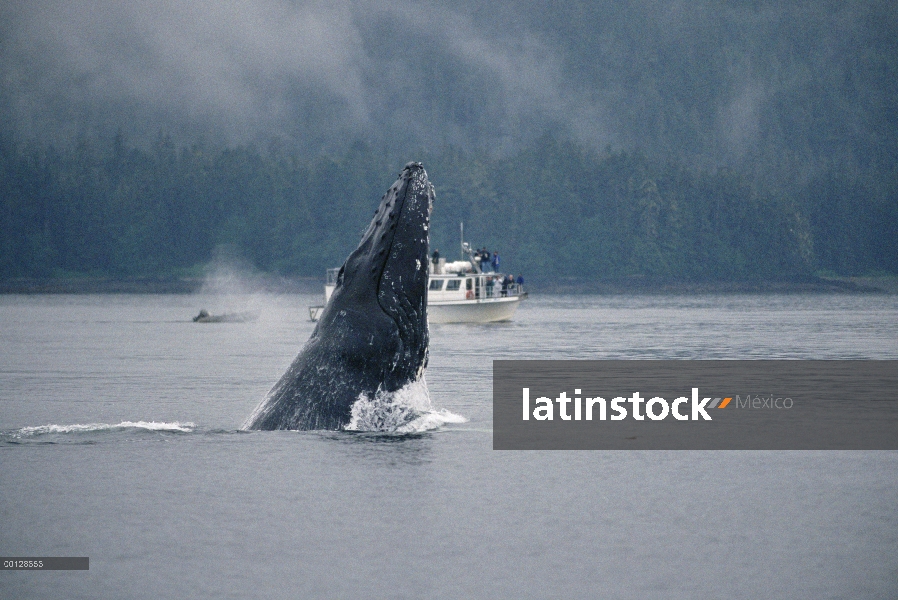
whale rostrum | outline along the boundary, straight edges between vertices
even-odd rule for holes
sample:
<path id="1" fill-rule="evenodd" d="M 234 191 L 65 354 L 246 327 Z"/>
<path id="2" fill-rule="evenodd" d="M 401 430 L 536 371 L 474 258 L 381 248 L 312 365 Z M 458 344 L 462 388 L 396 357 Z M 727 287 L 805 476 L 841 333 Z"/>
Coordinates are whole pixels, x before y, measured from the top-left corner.
<path id="1" fill-rule="evenodd" d="M 258 430 L 333 430 L 345 428 L 350 423 L 352 406 L 362 395 L 373 399 L 376 393 L 394 392 L 422 378 L 428 357 L 428 330 L 426 309 L 429 219 L 434 197 L 434 190 L 421 163 L 411 162 L 406 165 L 396 181 L 387 191 L 361 241 L 342 266 L 337 277 L 336 286 L 309 339 L 289 368 L 247 420 L 242 428 Z"/>

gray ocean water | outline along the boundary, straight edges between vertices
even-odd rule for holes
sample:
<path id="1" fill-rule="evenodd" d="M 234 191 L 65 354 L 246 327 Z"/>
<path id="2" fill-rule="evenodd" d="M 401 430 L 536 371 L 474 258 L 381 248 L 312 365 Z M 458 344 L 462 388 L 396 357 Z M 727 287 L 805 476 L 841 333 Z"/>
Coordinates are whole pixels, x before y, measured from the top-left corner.
<path id="1" fill-rule="evenodd" d="M 288 366 L 313 328 L 306 309 L 318 296 L 83 295 L 79 296 L 0 296 L 0 556 L 89 556 L 90 571 L 0 571 L 1 598 L 898 598 L 898 452 L 504 452 L 492 450 L 492 359 L 630 358 L 635 359 L 783 358 L 828 359 L 898 358 L 898 296 L 865 295 L 532 296 L 509 324 L 432 326 L 427 382 L 433 406 L 466 419 L 416 434 L 240 432 L 238 427 Z M 260 319 L 250 323 L 194 324 L 191 319 L 203 306 L 211 311 L 257 309 Z"/>

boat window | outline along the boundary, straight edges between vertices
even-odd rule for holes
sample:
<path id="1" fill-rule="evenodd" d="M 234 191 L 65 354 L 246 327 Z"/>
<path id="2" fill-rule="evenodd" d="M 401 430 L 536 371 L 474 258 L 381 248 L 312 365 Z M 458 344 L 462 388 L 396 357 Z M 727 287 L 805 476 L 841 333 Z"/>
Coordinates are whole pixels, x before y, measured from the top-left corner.
<path id="1" fill-rule="evenodd" d="M 438 291 L 442 289 L 444 280 L 438 279 L 434 279 L 430 281 L 429 290 L 434 291 Z"/>
<path id="2" fill-rule="evenodd" d="M 467 280 L 466 278 L 466 290 L 472 290 L 473 288 L 472 279 L 468 278 Z"/>
<path id="3" fill-rule="evenodd" d="M 455 280 L 448 280 L 446 288 L 446 291 L 450 291 L 457 290 L 461 287 L 460 286 L 461 281 L 457 279 L 453 279 Z"/>

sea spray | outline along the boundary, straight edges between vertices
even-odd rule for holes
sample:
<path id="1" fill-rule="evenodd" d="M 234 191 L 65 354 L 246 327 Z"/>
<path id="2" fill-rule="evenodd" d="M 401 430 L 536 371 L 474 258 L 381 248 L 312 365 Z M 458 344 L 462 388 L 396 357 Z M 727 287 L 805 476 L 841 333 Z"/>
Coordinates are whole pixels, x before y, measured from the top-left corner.
<path id="1" fill-rule="evenodd" d="M 197 293 L 197 300 L 201 302 L 200 308 L 224 321 L 237 322 L 256 321 L 264 308 L 269 302 L 270 293 L 266 291 L 266 284 L 264 278 L 249 261 L 240 257 L 235 250 L 226 246 L 216 248 L 214 259 L 205 266 L 202 284 Z"/>
<path id="2" fill-rule="evenodd" d="M 50 424 L 42 426 L 24 427 L 17 431 L 20 436 L 32 436 L 50 434 L 85 433 L 99 431 L 134 429 L 153 431 L 192 432 L 196 426 L 193 422 L 170 422 L 172 423 L 137 421 L 139 422 L 124 421 L 117 424 L 96 423 L 84 424 L 62 425 Z"/>
<path id="3" fill-rule="evenodd" d="M 363 392 L 351 408 L 351 419 L 346 429 L 352 431 L 373 431 L 395 433 L 415 433 L 435 429 L 446 423 L 462 423 L 468 421 L 463 417 L 445 410 L 435 411 L 432 405 L 425 379 L 421 379 L 411 382 L 395 392 L 385 392 L 379 389 L 372 398 Z"/>

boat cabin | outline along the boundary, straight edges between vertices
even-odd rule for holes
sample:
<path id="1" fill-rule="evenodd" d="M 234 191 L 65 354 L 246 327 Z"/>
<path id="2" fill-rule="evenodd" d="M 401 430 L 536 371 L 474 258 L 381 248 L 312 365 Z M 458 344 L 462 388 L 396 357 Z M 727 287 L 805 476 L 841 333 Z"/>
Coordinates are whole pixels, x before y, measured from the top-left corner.
<path id="1" fill-rule="evenodd" d="M 463 300 L 475 300 L 517 296 L 521 294 L 520 286 L 502 274 L 461 273 L 463 274 L 447 274 L 443 275 L 435 274 L 430 274 L 428 293 L 428 301 L 433 302 Z"/>

